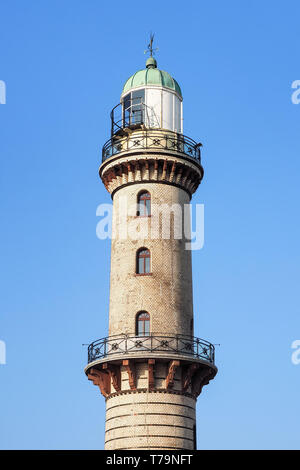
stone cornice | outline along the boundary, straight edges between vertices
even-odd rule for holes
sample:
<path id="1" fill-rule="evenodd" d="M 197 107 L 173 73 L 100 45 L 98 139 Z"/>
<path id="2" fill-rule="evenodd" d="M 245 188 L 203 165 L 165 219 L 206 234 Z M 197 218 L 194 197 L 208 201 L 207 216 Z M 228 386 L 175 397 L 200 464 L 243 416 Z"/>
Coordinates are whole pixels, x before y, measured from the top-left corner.
<path id="1" fill-rule="evenodd" d="M 190 396 L 197 399 L 202 390 L 203 386 L 208 384 L 210 380 L 212 380 L 216 374 L 216 370 L 214 367 L 192 362 L 187 363 L 176 360 L 169 361 L 164 386 L 157 387 L 155 376 L 155 368 L 157 363 L 161 361 L 152 359 L 146 360 L 148 372 L 148 392 L 164 392 Z M 98 386 L 102 395 L 107 399 L 120 394 L 145 391 L 144 389 L 137 386 L 135 370 L 135 360 L 123 360 L 122 363 L 114 364 L 107 362 L 91 368 L 87 373 L 88 379 Z M 180 390 L 173 390 L 175 371 L 182 366 L 181 383 Z M 128 374 L 129 388 L 124 389 L 121 383 L 121 364 L 125 368 Z"/>
<path id="2" fill-rule="evenodd" d="M 111 193 L 112 197 L 117 190 L 128 185 L 140 183 L 159 183 L 173 185 L 181 188 L 187 192 L 191 197 L 198 187 L 202 180 L 204 171 L 201 165 L 189 159 L 177 155 L 148 152 L 137 155 L 130 153 L 110 160 L 106 160 L 100 167 L 99 174 L 107 190 Z"/>

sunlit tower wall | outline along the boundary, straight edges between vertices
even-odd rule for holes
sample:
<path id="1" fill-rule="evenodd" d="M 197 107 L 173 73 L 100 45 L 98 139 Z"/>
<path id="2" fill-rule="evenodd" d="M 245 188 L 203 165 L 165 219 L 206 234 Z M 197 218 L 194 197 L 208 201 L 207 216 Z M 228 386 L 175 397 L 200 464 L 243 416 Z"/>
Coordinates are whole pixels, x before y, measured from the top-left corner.
<path id="1" fill-rule="evenodd" d="M 200 150 L 201 145 L 183 134 L 182 92 L 178 84 L 168 73 L 158 69 L 156 61 L 151 55 L 146 63 L 146 68 L 135 73 L 124 84 L 120 102 L 111 112 L 111 138 L 104 144 L 99 175 L 113 201 L 113 220 L 111 250 L 109 322 L 108 336 L 91 343 L 88 348 L 88 363 L 84 372 L 99 388 L 106 401 L 105 450 L 142 449 L 188 450 L 196 448 L 196 401 L 202 389 L 217 373 L 214 361 L 214 345 L 194 336 L 191 250 L 187 249 L 186 226 L 190 224 L 188 206 L 203 177 Z M 161 204 L 170 209 L 170 237 L 163 235 L 165 219 L 161 210 Z M 129 226 L 138 228 L 139 236 L 135 237 L 126 232 Z M 175 236 L 175 228 L 182 228 L 182 236 Z"/>

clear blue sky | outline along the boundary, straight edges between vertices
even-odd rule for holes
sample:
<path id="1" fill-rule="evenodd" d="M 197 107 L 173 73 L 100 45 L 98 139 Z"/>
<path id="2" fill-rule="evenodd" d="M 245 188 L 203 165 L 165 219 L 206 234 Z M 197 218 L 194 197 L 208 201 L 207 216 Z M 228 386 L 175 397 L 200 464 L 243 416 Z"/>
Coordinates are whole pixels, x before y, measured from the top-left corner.
<path id="1" fill-rule="evenodd" d="M 2 228 L 0 234 L 1 264 L 0 338 L 7 346 L 7 365 L 0 365 L 0 445 L 2 449 L 101 449 L 104 441 L 104 399 L 83 373 L 87 357 L 86 348 L 81 345 L 107 335 L 109 288 L 110 243 L 96 238 L 96 206 L 111 201 L 97 175 L 102 145 L 109 136 L 109 111 L 118 101 L 123 84 L 132 73 L 144 67 L 144 51 L 151 30 L 155 32 L 159 51 L 156 57 L 160 68 L 172 74 L 181 85 L 184 98 L 184 130 L 186 135 L 203 142 L 203 163 L 206 176 L 192 202 L 205 204 L 205 244 L 202 250 L 193 252 L 195 335 L 220 344 L 215 353 L 219 374 L 203 391 L 197 403 L 199 449 L 299 449 L 299 399 L 300 367 L 291 363 L 291 342 L 300 338 L 299 273 L 299 237 L 300 105 L 291 104 L 292 82 L 300 78 L 299 59 L 299 1 L 233 1 L 143 2 L 56 0 L 48 2 L 1 1 L 1 46 L 0 77 L 7 85 L 7 103 L 0 106 L 1 204 Z"/>

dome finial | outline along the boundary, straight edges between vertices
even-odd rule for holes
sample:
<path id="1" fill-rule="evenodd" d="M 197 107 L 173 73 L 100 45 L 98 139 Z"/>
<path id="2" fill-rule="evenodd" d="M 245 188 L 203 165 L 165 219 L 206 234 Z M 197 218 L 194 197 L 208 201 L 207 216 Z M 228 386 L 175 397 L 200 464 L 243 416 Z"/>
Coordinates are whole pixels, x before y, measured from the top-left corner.
<path id="1" fill-rule="evenodd" d="M 154 49 L 153 46 L 154 34 L 150 33 L 150 41 L 147 47 L 147 50 L 144 51 L 144 53 L 150 53 L 150 57 L 147 59 L 146 63 L 146 67 L 149 68 L 155 68 L 157 67 L 157 63 L 153 56 L 153 54 L 159 49 L 157 48 Z"/>

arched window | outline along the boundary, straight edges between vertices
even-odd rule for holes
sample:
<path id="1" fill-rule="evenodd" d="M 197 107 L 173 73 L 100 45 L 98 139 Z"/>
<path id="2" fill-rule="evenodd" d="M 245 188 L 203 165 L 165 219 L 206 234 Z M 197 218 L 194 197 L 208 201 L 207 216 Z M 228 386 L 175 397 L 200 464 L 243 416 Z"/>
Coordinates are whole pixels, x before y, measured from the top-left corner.
<path id="1" fill-rule="evenodd" d="M 137 252 L 136 273 L 139 274 L 149 274 L 150 272 L 150 252 L 147 248 L 142 248 Z"/>
<path id="2" fill-rule="evenodd" d="M 137 315 L 136 320 L 136 335 L 139 336 L 149 336 L 150 334 L 150 315 L 146 312 L 141 312 Z"/>
<path id="3" fill-rule="evenodd" d="M 150 216 L 151 214 L 151 196 L 149 192 L 145 191 L 142 192 L 138 194 L 138 210 L 137 215 L 140 216 Z"/>

